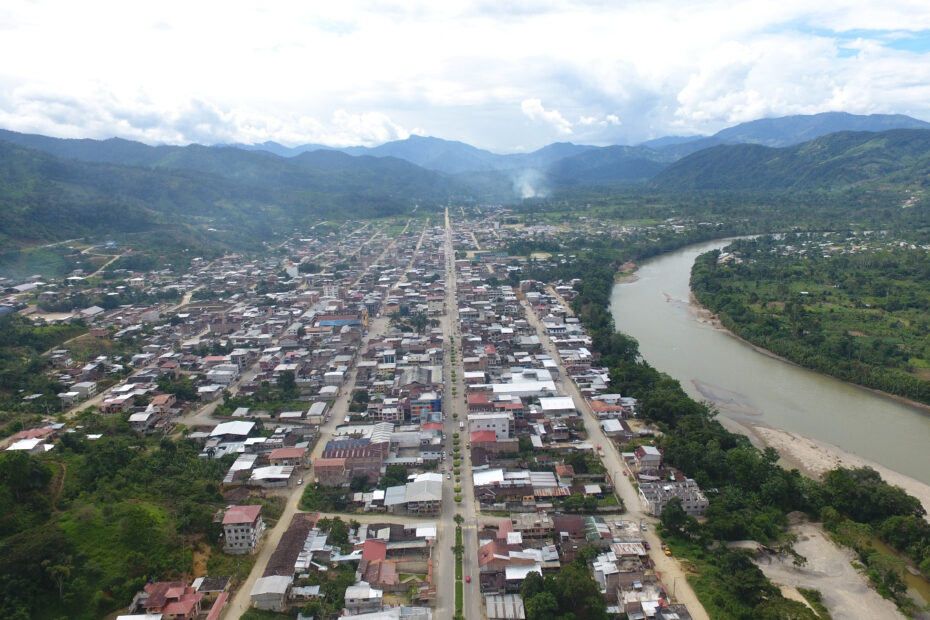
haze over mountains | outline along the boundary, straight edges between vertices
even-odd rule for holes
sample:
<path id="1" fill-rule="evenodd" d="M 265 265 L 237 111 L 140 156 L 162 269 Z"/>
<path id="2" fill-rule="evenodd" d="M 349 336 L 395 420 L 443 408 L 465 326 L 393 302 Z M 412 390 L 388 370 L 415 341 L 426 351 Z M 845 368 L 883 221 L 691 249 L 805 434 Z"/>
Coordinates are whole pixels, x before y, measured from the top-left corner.
<path id="1" fill-rule="evenodd" d="M 459 142 L 416 136 L 375 147 L 330 148 L 312 144 L 291 149 L 272 143 L 254 146 L 152 146 L 116 138 L 108 140 L 69 140 L 0 130 L 0 250 L 91 234 L 149 230 L 155 227 L 211 227 L 219 231 L 252 230 L 257 237 L 266 231 L 338 214 L 352 218 L 393 214 L 452 201 L 507 202 L 580 188 L 628 186 L 632 183 L 653 191 L 714 190 L 835 190 L 868 182 L 905 183 L 924 178 L 930 169 L 930 124 L 902 115 L 857 116 L 840 112 L 759 120 L 731 127 L 709 137 L 667 137 L 634 146 L 596 146 L 555 143 L 531 153 L 500 155 Z"/>

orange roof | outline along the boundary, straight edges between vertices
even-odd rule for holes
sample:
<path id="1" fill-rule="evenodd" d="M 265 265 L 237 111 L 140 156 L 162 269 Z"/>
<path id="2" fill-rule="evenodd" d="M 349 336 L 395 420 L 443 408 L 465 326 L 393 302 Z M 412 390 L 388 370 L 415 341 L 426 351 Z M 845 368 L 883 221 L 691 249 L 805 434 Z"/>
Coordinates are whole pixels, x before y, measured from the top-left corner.
<path id="1" fill-rule="evenodd" d="M 301 447 L 290 447 L 286 448 L 281 448 L 270 451 L 269 459 L 294 458 L 301 458 L 305 453 L 307 448 Z"/>
<path id="2" fill-rule="evenodd" d="M 253 523 L 260 514 L 262 505 L 249 505 L 247 506 L 232 506 L 228 508 L 224 516 L 223 524 Z"/>
<path id="3" fill-rule="evenodd" d="M 228 598 L 229 594 L 228 592 L 221 592 L 218 596 L 209 613 L 206 620 L 218 620 Z"/>
<path id="4" fill-rule="evenodd" d="M 384 560 L 386 557 L 386 542 L 372 539 L 368 539 L 363 544 L 362 559 L 370 561 L 377 560 Z"/>
<path id="5" fill-rule="evenodd" d="M 471 442 L 477 443 L 480 442 L 496 442 L 496 432 L 489 430 L 481 430 L 477 431 L 471 431 Z"/>
<path id="6" fill-rule="evenodd" d="M 344 467 L 346 459 L 343 456 L 338 458 L 318 458 L 313 461 L 313 468 L 326 467 L 331 467 L 340 466 Z"/>

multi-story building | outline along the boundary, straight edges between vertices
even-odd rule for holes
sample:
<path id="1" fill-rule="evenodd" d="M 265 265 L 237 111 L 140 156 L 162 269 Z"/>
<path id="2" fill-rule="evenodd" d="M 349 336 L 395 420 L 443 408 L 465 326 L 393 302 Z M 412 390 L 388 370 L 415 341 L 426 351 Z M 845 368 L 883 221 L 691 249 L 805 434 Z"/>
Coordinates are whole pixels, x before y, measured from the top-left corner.
<path id="1" fill-rule="evenodd" d="M 234 554 L 244 554 L 253 552 L 256 548 L 264 530 L 264 523 L 261 516 L 261 505 L 251 505 L 247 506 L 232 506 L 227 509 L 223 521 L 225 546 L 224 551 Z"/>

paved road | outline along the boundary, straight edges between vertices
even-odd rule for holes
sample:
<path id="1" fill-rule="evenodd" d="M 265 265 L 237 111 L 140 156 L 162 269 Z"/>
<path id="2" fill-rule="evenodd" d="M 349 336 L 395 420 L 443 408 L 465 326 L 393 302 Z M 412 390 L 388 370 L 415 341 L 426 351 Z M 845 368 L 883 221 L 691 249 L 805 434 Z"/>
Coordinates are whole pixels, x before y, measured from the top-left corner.
<path id="1" fill-rule="evenodd" d="M 684 603 L 695 620 L 709 620 L 709 617 L 685 578 L 685 574 L 677 560 L 664 555 L 661 550 L 661 542 L 653 530 L 657 519 L 645 513 L 637 491 L 624 473 L 627 469 L 613 443 L 604 434 L 597 418 L 573 381 L 567 377 L 563 362 L 536 315 L 524 299 L 522 303 L 528 320 L 536 329 L 544 348 L 559 365 L 560 376 L 556 383 L 561 393 L 570 395 L 573 399 L 575 406 L 584 416 L 586 429 L 591 443 L 602 446 L 604 450 L 602 461 L 613 479 L 627 511 L 625 519 L 647 524 L 648 531 L 643 533 L 651 547 L 650 556 L 669 594 L 674 593 L 673 602 Z"/>
<path id="2" fill-rule="evenodd" d="M 469 440 L 464 373 L 462 362 L 461 330 L 456 299 L 456 274 L 451 222 L 447 208 L 445 217 L 446 297 L 446 312 L 441 321 L 446 349 L 444 360 L 444 376 L 446 383 L 444 411 L 448 413 L 443 433 L 447 440 L 447 451 L 451 456 L 452 434 L 459 431 L 462 456 L 460 483 L 462 499 L 461 505 L 455 506 L 451 485 L 446 482 L 447 489 L 444 493 L 442 521 L 445 536 L 441 535 L 438 547 L 449 558 L 443 561 L 442 571 L 438 572 L 436 618 L 450 618 L 454 613 L 454 555 L 446 549 L 451 550 L 455 543 L 455 524 L 452 519 L 456 513 L 461 514 L 464 519 L 462 526 L 464 550 L 463 563 L 464 575 L 470 575 L 473 581 L 464 584 L 464 617 L 470 620 L 484 617 L 485 611 L 479 587 L 477 557 L 477 535 L 478 523 L 469 450 L 464 449 Z M 454 350 L 456 363 L 450 364 L 450 354 Z M 456 374 L 456 382 L 450 380 L 453 369 Z M 463 422 L 465 427 L 461 432 L 458 427 L 459 422 Z M 452 386 L 456 387 L 456 394 L 452 395 Z M 458 414 L 458 420 L 452 417 L 453 412 Z"/>

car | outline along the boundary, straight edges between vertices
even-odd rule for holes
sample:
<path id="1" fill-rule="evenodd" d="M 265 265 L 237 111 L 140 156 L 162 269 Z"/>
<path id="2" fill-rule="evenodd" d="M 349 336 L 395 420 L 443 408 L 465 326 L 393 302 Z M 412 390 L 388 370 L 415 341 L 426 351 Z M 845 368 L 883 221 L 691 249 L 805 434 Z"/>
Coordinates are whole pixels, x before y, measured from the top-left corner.
<path id="1" fill-rule="evenodd" d="M 452 475 L 451 473 L 447 473 L 447 480 L 451 480 L 452 479 Z"/>
<path id="2" fill-rule="evenodd" d="M 471 580 L 470 575 L 466 575 L 468 576 L 465 576 L 465 581 L 466 583 L 470 583 Z"/>
<path id="3" fill-rule="evenodd" d="M 641 523 L 641 527 L 642 531 L 647 531 L 647 525 L 643 523 Z"/>
<path id="4" fill-rule="evenodd" d="M 648 541 L 643 541 L 643 545 L 645 549 L 647 551 L 651 549 L 651 547 Z"/>
<path id="5" fill-rule="evenodd" d="M 298 483 L 296 484 L 301 485 L 303 484 L 303 480 L 301 477 L 299 480 L 298 478 Z"/>

